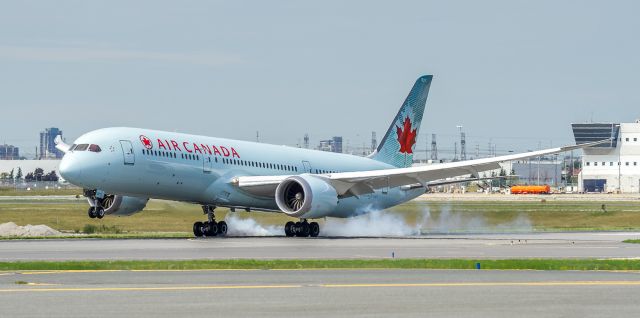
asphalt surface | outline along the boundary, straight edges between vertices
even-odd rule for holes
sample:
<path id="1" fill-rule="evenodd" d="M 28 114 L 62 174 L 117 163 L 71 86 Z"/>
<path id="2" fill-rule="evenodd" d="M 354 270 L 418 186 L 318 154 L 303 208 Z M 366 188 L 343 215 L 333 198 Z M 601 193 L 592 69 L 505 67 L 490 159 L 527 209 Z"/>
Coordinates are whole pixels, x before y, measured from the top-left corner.
<path id="1" fill-rule="evenodd" d="M 240 237 L 196 239 L 132 239 L 120 240 L 82 239 L 18 240 L 0 241 L 0 261 L 37 260 L 91 260 L 172 259 L 235 259 L 239 258 L 262 259 L 352 259 L 389 258 L 393 255 L 399 258 L 473 258 L 496 259 L 519 258 L 640 258 L 640 244 L 621 243 L 626 239 L 640 239 L 640 233 L 616 232 L 598 232 L 596 233 L 556 233 L 444 235 L 403 238 L 326 238 Z"/>
<path id="2" fill-rule="evenodd" d="M 438 270 L 251 270 L 245 271 L 225 270 L 221 271 L 89 271 L 0 273 L 0 300 L 2 317 L 287 317 L 295 316 L 314 317 L 385 317 L 389 316 L 418 317 L 432 316 L 443 317 L 636 317 L 640 309 L 637 296 L 640 292 L 640 274 L 636 272 L 528 271 Z"/>

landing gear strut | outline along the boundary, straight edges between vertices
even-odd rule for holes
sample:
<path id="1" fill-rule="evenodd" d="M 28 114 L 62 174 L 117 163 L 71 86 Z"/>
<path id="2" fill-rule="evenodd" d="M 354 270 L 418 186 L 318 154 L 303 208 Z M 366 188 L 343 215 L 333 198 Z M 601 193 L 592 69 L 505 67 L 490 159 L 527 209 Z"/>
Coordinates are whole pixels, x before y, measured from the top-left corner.
<path id="1" fill-rule="evenodd" d="M 305 219 L 303 219 L 299 222 L 294 222 L 296 223 L 290 221 L 285 224 L 285 233 L 287 237 L 291 237 L 295 236 L 302 237 L 318 237 L 320 230 L 319 224 L 316 222 L 307 223 L 309 222 Z"/>
<path id="2" fill-rule="evenodd" d="M 214 212 L 215 206 L 207 205 L 203 205 L 202 207 L 204 215 L 206 213 L 209 221 L 201 222 L 195 222 L 193 226 L 193 232 L 196 237 L 224 236 L 226 235 L 228 227 L 225 221 L 216 222 Z"/>

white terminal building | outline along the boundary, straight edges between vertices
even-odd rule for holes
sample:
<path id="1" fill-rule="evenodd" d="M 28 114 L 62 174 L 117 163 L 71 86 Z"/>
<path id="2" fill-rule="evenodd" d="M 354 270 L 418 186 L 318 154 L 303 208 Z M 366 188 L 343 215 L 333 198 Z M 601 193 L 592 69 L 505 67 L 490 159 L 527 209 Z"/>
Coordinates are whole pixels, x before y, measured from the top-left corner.
<path id="1" fill-rule="evenodd" d="M 576 144 L 597 141 L 611 138 L 610 142 L 593 147 L 584 149 L 584 153 L 582 161 L 582 169 L 578 177 L 578 188 L 584 192 L 640 193 L 640 119 L 633 123 L 600 123 L 572 124 Z"/>

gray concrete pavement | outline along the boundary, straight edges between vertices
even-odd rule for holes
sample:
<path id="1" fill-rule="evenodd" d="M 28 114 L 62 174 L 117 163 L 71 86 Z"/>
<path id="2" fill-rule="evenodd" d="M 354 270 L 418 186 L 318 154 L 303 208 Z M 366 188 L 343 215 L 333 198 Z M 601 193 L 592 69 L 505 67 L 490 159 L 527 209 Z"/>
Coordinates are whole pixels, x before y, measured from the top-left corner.
<path id="1" fill-rule="evenodd" d="M 265 259 L 364 258 L 389 258 L 393 252 L 398 258 L 492 258 L 496 259 L 511 258 L 640 258 L 640 244 L 621 243 L 623 239 L 640 238 L 640 233 L 615 232 L 595 233 L 555 233 L 443 235 L 407 238 L 296 238 L 274 237 L 188 239 L 105 240 L 95 239 L 26 240 L 0 241 L 0 261 L 33 260 L 115 260 L 138 259 L 223 259 L 240 258 Z"/>
<path id="2" fill-rule="evenodd" d="M 253 316 L 268 317 L 386 317 L 391 316 L 414 317 L 434 316 L 443 317 L 635 317 L 640 310 L 636 295 L 640 292 L 640 275 L 634 272 L 530 271 L 361 270 L 252 270 L 248 271 L 149 271 L 65 272 L 43 273 L 38 272 L 0 273 L 0 301 L 3 317 L 249 317 Z M 33 284 L 15 284 L 16 280 Z"/>

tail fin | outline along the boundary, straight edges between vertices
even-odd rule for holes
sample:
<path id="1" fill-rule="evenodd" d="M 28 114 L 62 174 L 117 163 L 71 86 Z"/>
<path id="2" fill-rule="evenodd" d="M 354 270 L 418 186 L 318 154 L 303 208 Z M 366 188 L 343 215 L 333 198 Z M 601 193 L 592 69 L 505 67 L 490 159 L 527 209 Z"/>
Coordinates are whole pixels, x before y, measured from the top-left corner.
<path id="1" fill-rule="evenodd" d="M 433 76 L 431 75 L 426 75 L 417 79 L 414 85 L 380 143 L 376 151 L 369 156 L 372 159 L 390 164 L 397 167 L 407 167 L 411 166 L 413 159 L 413 152 L 421 123 L 429 90 Z"/>

